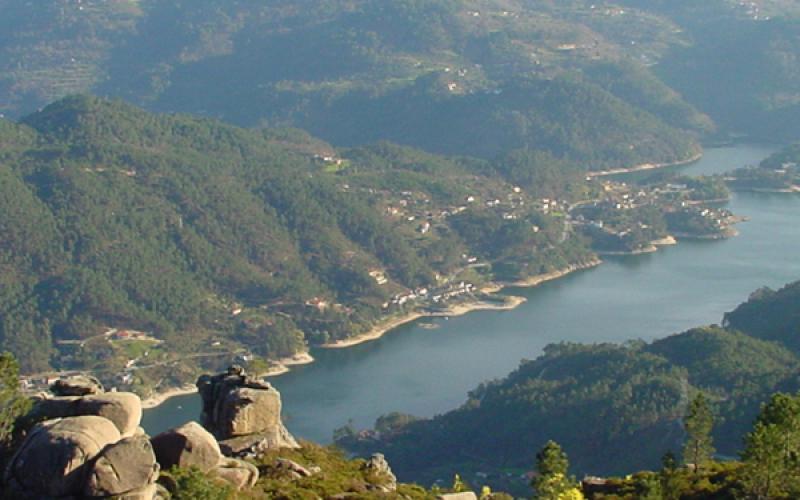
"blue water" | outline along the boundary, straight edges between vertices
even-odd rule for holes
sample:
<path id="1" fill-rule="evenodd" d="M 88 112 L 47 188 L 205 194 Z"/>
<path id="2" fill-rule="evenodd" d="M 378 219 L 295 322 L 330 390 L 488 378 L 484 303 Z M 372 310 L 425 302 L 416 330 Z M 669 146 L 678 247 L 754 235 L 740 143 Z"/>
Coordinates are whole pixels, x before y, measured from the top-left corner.
<path id="1" fill-rule="evenodd" d="M 800 245 L 800 195 L 736 194 L 728 205 L 736 214 L 748 216 L 751 220 L 739 226 L 740 236 L 726 241 L 686 241 L 653 254 L 608 258 L 604 264 L 531 289 L 509 290 L 512 294 L 524 295 L 529 301 L 513 311 L 481 311 L 450 319 L 424 320 L 441 326 L 437 329 L 425 329 L 413 324 L 400 327 L 376 341 L 343 350 L 315 350 L 316 363 L 298 368 L 271 381 L 282 392 L 286 424 L 296 436 L 320 442 L 330 442 L 333 430 L 351 421 L 358 427 L 369 427 L 378 416 L 395 410 L 427 417 L 459 406 L 466 398 L 466 393 L 484 380 L 506 376 L 524 358 L 535 358 L 548 343 L 563 341 L 588 342 L 646 340 L 673 334 L 698 325 L 721 322 L 722 315 L 746 299 L 749 293 L 762 286 L 779 287 L 800 277 L 800 261 L 795 254 Z M 739 145 L 708 150 L 702 160 L 681 170 L 691 174 L 719 173 L 747 164 L 755 164 L 776 149 L 768 146 Z M 143 425 L 151 434 L 198 417 L 199 400 L 197 395 L 174 398 L 145 414 Z"/>

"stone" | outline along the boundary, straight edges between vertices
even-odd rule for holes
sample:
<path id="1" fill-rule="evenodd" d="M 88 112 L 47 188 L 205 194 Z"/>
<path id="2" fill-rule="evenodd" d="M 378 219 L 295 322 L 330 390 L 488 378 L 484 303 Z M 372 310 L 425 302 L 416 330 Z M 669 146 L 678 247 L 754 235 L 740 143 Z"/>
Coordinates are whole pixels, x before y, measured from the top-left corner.
<path id="1" fill-rule="evenodd" d="M 81 396 L 104 393 L 104 388 L 100 381 L 94 377 L 86 375 L 80 375 L 56 380 L 50 387 L 50 391 L 57 396 Z"/>
<path id="2" fill-rule="evenodd" d="M 150 484 L 133 491 L 127 492 L 121 495 L 114 497 L 114 500 L 156 500 L 167 499 L 169 498 L 169 494 L 162 491 L 157 484 Z"/>
<path id="3" fill-rule="evenodd" d="M 52 420 L 36 425 L 12 458 L 6 472 L 6 483 L 11 483 L 15 488 L 33 495 L 56 497 L 77 496 L 81 494 L 88 474 L 91 461 L 108 445 L 117 442 L 120 438 L 119 431 L 113 423 L 105 418 L 97 416 L 79 416 L 70 418 Z"/>
<path id="4" fill-rule="evenodd" d="M 152 438 L 151 442 L 158 462 L 162 470 L 167 470 L 176 465 L 182 467 L 195 467 L 205 473 L 220 464 L 222 457 L 219 445 L 213 435 L 196 422 L 190 422 L 180 427 L 166 431 Z"/>
<path id="5" fill-rule="evenodd" d="M 151 444 L 147 436 L 139 435 L 134 437 L 126 438 L 108 446 L 101 451 L 92 465 L 88 475 L 88 480 L 85 485 L 84 492 L 86 496 L 97 497 L 117 496 L 134 493 L 154 484 L 159 472 L 159 467 Z"/>
<path id="6" fill-rule="evenodd" d="M 264 433 L 238 437 L 220 441 L 220 447 L 224 455 L 233 457 L 244 458 L 253 458 L 258 457 L 270 450 L 284 448 L 299 448 L 299 444 L 295 440 L 293 436 L 287 431 L 281 422 L 273 431 Z"/>
<path id="7" fill-rule="evenodd" d="M 34 402 L 34 406 L 25 418 L 33 422 L 58 418 L 63 418 L 81 416 L 100 416 L 111 420 L 117 427 L 123 437 L 129 437 L 135 434 L 141 421 L 142 413 L 141 399 L 134 393 L 117 392 L 78 397 L 59 397 L 40 399 Z"/>
<path id="8" fill-rule="evenodd" d="M 458 493 L 453 493 L 443 494 L 436 496 L 437 500 L 478 500 L 476 494 L 473 492 L 462 492 Z"/>
<path id="9" fill-rule="evenodd" d="M 395 491 L 397 486 L 397 480 L 383 454 L 379 453 L 375 453 L 365 463 L 362 467 L 363 470 L 378 477 L 378 478 L 383 479 L 382 483 L 378 485 L 381 490 L 386 491 Z"/>
<path id="10" fill-rule="evenodd" d="M 116 392 L 84 397 L 77 402 L 77 411 L 79 415 L 96 415 L 105 417 L 114 422 L 123 437 L 129 437 L 135 435 L 141 422 L 142 414 L 142 407 L 141 400 L 138 395 L 128 392 Z"/>
<path id="11" fill-rule="evenodd" d="M 256 466 L 247 462 L 241 460 L 229 458 L 223 458 L 220 464 L 210 472 L 234 486 L 237 490 L 241 490 L 254 487 L 259 477 L 259 472 Z"/>
<path id="12" fill-rule="evenodd" d="M 247 387 L 240 387 L 232 390 L 223 396 L 219 409 L 217 425 L 222 439 L 266 432 L 277 427 L 280 423 L 281 402 L 279 392 L 273 389 L 255 389 Z"/>
<path id="13" fill-rule="evenodd" d="M 293 461 L 288 459 L 278 458 L 276 461 L 275 469 L 281 471 L 290 471 L 296 473 L 300 477 L 309 477 L 313 474 L 310 470 L 297 463 Z"/>
<path id="14" fill-rule="evenodd" d="M 203 402 L 201 417 L 201 424 L 223 442 L 223 449 L 231 450 L 230 454 L 236 456 L 257 450 L 261 451 L 286 447 L 297 448 L 298 444 L 281 422 L 281 402 L 280 393 L 267 382 L 249 377 L 241 367 L 233 366 L 225 373 L 214 376 L 204 375 L 198 379 L 197 386 Z"/>

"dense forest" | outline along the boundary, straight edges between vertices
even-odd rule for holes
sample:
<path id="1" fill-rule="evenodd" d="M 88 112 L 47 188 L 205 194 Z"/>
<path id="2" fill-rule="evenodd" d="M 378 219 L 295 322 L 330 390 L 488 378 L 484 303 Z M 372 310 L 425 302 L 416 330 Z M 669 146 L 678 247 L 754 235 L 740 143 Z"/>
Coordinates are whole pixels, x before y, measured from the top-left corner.
<path id="1" fill-rule="evenodd" d="M 686 156 L 695 146 L 687 134 L 740 133 L 770 139 L 792 139 L 798 135 L 798 8 L 788 0 L 681 2 L 623 0 L 613 3 L 477 0 L 414 0 L 236 1 L 204 0 L 183 4 L 159 0 L 86 0 L 82 2 L 2 0 L 0 7 L 7 14 L 0 23 L 0 112 L 17 118 L 70 93 L 85 92 L 120 97 L 151 109 L 209 115 L 247 126 L 263 123 L 298 126 L 335 143 L 363 144 L 377 136 L 445 153 L 492 154 L 496 149 L 480 147 L 448 129 L 466 115 L 471 124 L 501 145 L 542 143 L 558 155 L 614 166 Z M 609 138 L 595 136 L 579 126 L 607 113 L 628 123 L 616 131 L 608 126 Z M 615 133 L 631 133 L 624 144 L 615 144 Z M 443 127 L 424 121 L 433 111 Z M 584 156 L 589 145 L 602 157 Z M 545 109 L 539 109 L 543 93 L 549 94 Z M 624 151 L 630 143 L 642 151 Z"/>
<path id="2" fill-rule="evenodd" d="M 570 2 L 474 0 L 400 1 L 236 1 L 204 0 L 183 5 L 165 1 L 87 0 L 79 4 L 58 0 L 34 5 L 22 0 L 2 0 L 0 8 L 11 14 L 0 38 L 0 111 L 16 118 L 65 95 L 78 92 L 120 97 L 152 110 L 187 112 L 219 118 L 244 126 L 264 125 L 299 127 L 335 144 L 354 146 L 385 139 L 439 153 L 478 156 L 488 159 L 527 146 L 594 168 L 629 166 L 641 163 L 682 161 L 699 152 L 697 137 L 715 130 L 711 120 L 663 83 L 648 66 L 689 41 L 672 20 L 644 9 Z M 591 126 L 602 119 L 606 124 L 601 131 Z"/>
<path id="3" fill-rule="evenodd" d="M 582 197 L 588 188 L 580 170 L 538 153 L 517 152 L 493 163 L 472 159 L 445 158 L 386 143 L 340 151 L 295 129 L 241 129 L 212 120 L 152 114 L 122 103 L 77 96 L 57 102 L 15 124 L 0 120 L 1 175 L 0 272 L 1 347 L 17 354 L 25 374 L 55 368 L 96 369 L 103 377 L 119 373 L 132 358 L 156 366 L 179 352 L 228 361 L 236 353 L 274 359 L 365 331 L 379 318 L 409 308 L 398 299 L 421 289 L 448 291 L 466 281 L 476 285 L 490 278 L 517 279 L 558 269 L 593 258 L 585 239 L 574 233 L 565 234 L 562 218 L 537 211 L 533 200 L 538 196 Z M 119 331 L 139 332 L 141 342 L 114 342 Z M 180 378 L 181 371 L 172 369 L 158 376 Z"/>
<path id="4" fill-rule="evenodd" d="M 796 392 L 800 370 L 800 347 L 795 336 L 800 322 L 800 281 L 777 291 L 762 289 L 752 294 L 748 301 L 726 315 L 721 325 L 697 328 L 650 343 L 632 342 L 625 344 L 558 344 L 549 346 L 538 359 L 522 362 L 519 368 L 502 380 L 487 382 L 469 393 L 467 401 L 459 408 L 429 420 L 394 414 L 378 420 L 375 431 L 357 436 L 349 427 L 337 431 L 338 442 L 353 451 L 384 450 L 399 476 L 431 483 L 459 471 L 466 478 L 489 476 L 494 484 L 506 484 L 529 465 L 530 451 L 540 449 L 549 439 L 560 443 L 570 457 L 574 472 L 597 475 L 622 474 L 645 468 L 658 469 L 663 453 L 680 451 L 685 435 L 682 423 L 688 401 L 701 392 L 707 396 L 716 420 L 713 437 L 719 455 L 733 457 L 741 450 L 743 437 L 750 429 L 760 407 L 775 391 Z"/>

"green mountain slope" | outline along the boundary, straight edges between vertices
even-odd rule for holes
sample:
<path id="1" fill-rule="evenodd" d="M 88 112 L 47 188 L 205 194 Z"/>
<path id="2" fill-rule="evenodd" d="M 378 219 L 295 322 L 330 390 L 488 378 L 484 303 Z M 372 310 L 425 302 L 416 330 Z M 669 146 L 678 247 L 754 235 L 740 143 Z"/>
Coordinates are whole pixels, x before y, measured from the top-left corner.
<path id="1" fill-rule="evenodd" d="M 357 436 L 344 429 L 338 432 L 338 442 L 355 451 L 384 450 L 400 477 L 431 483 L 459 471 L 465 478 L 489 477 L 493 485 L 517 491 L 521 486 L 514 476 L 530 465 L 531 456 L 549 440 L 557 441 L 567 451 L 576 472 L 592 474 L 623 474 L 644 468 L 658 469 L 661 457 L 667 450 L 680 451 L 684 437 L 682 422 L 688 401 L 700 390 L 711 399 L 717 419 L 714 434 L 717 452 L 729 456 L 736 454 L 762 403 L 777 391 L 797 391 L 800 363 L 792 335 L 800 326 L 797 315 L 800 281 L 777 292 L 760 292 L 725 318 L 727 328 L 713 326 L 695 329 L 647 344 L 643 343 L 586 345 L 564 344 L 547 346 L 543 355 L 532 361 L 523 361 L 518 369 L 503 379 L 489 382 L 472 391 L 462 407 L 431 419 L 404 418 L 395 425 L 380 424 L 380 432 Z"/>
<path id="2" fill-rule="evenodd" d="M 580 196 L 586 188 L 581 172 L 544 155 L 519 156 L 513 173 L 481 160 L 445 158 L 385 143 L 341 152 L 297 130 L 246 130 L 206 119 L 152 114 L 121 103 L 76 96 L 58 102 L 16 124 L 1 121 L 0 196 L 0 263 L 2 274 L 0 341 L 18 356 L 26 373 L 51 367 L 95 369 L 111 378 L 133 360 L 156 368 L 183 355 L 202 355 L 195 363 L 229 360 L 238 352 L 275 359 L 305 350 L 307 345 L 334 341 L 363 332 L 386 315 L 407 313 L 408 306 L 396 305 L 390 300 L 422 288 L 445 291 L 463 281 L 478 283 L 494 277 L 514 279 L 560 268 L 592 258 L 585 242 L 571 233 L 564 239 L 561 219 L 535 211 L 534 196 Z M 113 329 L 148 332 L 166 344 L 114 342 Z M 482 258 L 483 274 L 469 267 L 466 257 Z M 466 231 L 479 222 L 499 233 Z"/>
<path id="3" fill-rule="evenodd" d="M 140 2 L 87 0 L 78 5 L 53 2 L 40 9 L 20 0 L 4 0 L 0 5 L 14 21 L 0 39 L 0 95 L 5 97 L 1 111 L 17 117 L 68 93 L 88 92 L 117 96 L 155 110 L 192 112 L 248 126 L 264 123 L 302 127 L 327 140 L 353 145 L 386 139 L 442 153 L 493 156 L 525 145 L 584 162 L 587 167 L 626 166 L 645 161 L 666 162 L 691 156 L 697 147 L 692 136 L 712 130 L 711 122 L 663 84 L 645 66 L 685 40 L 669 19 L 639 9 L 591 8 L 583 2 L 535 2 L 487 0 L 454 1 L 378 0 L 291 2 L 285 0 L 225 2 L 206 0 L 184 4 L 155 0 Z M 593 133 L 591 125 L 604 120 L 607 135 Z"/>

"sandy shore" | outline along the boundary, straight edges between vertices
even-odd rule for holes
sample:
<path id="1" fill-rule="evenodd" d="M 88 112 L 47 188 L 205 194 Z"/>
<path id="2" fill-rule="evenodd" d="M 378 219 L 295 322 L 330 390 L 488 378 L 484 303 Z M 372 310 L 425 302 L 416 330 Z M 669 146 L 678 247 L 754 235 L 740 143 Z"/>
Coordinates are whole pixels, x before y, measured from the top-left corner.
<path id="1" fill-rule="evenodd" d="M 320 347 L 335 349 L 350 347 L 366 342 L 381 338 L 384 334 L 391 330 L 420 318 L 430 316 L 420 312 L 412 312 L 405 315 L 390 318 L 380 322 L 375 325 L 368 332 L 347 339 L 325 344 Z"/>
<path id="2" fill-rule="evenodd" d="M 354 337 L 323 345 L 322 348 L 337 349 L 350 347 L 381 338 L 385 334 L 393 329 L 423 317 L 460 316 L 477 310 L 512 310 L 526 301 L 525 297 L 513 296 L 507 296 L 504 303 L 483 300 L 453 305 L 444 310 L 432 312 L 425 312 L 415 311 L 405 315 L 391 318 L 377 324 L 366 333 Z M 481 288 L 480 292 L 488 294 L 496 293 L 507 287 L 533 287 L 545 282 L 557 279 L 578 270 L 594 267 L 600 264 L 602 260 L 596 259 L 584 264 L 576 265 L 560 270 L 549 273 L 533 276 L 524 280 L 512 282 L 489 283 Z"/>
<path id="3" fill-rule="evenodd" d="M 703 155 L 702 153 L 697 153 L 688 159 L 675 162 L 659 163 L 647 163 L 638 165 L 633 167 L 612 169 L 594 172 L 590 172 L 586 175 L 590 177 L 600 177 L 620 174 L 631 173 L 669 167 L 685 165 L 695 162 L 701 159 Z"/>
<path id="4" fill-rule="evenodd" d="M 676 238 L 671 235 L 664 237 L 664 238 L 652 241 L 651 244 L 654 246 L 667 246 L 676 245 L 678 242 Z"/>
<path id="5" fill-rule="evenodd" d="M 413 312 L 403 316 L 395 318 L 389 321 L 379 323 L 371 329 L 367 333 L 335 342 L 322 345 L 321 348 L 336 349 L 347 348 L 380 338 L 387 333 L 397 327 L 420 318 L 429 317 L 451 317 L 460 316 L 477 310 L 510 310 L 515 308 L 526 301 L 525 297 L 513 296 L 508 296 L 505 302 L 499 303 L 488 301 L 478 301 L 451 305 L 445 309 L 433 312 Z"/>
<path id="6" fill-rule="evenodd" d="M 274 362 L 274 366 L 265 373 L 257 375 L 260 377 L 272 377 L 284 374 L 290 371 L 290 367 L 293 366 L 308 364 L 314 362 L 314 358 L 307 352 L 299 353 L 293 356 L 284 358 Z"/>
<path id="7" fill-rule="evenodd" d="M 151 409 L 158 406 L 173 397 L 190 394 L 197 392 L 196 386 L 192 384 L 188 384 L 179 388 L 173 388 L 162 392 L 158 392 L 148 398 L 142 400 L 142 409 Z"/>

